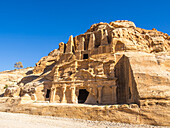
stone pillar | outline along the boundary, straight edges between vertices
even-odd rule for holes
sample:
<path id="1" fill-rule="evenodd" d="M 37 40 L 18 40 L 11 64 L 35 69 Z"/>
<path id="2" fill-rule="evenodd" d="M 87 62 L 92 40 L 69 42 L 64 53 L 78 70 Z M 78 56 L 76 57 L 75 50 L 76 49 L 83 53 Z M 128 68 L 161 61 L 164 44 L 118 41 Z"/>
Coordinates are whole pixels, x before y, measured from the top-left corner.
<path id="1" fill-rule="evenodd" d="M 79 43 L 78 36 L 75 36 L 74 39 L 74 44 L 75 52 L 77 52 Z"/>
<path id="2" fill-rule="evenodd" d="M 55 100 L 56 88 L 54 87 L 52 88 L 51 89 L 51 94 L 50 101 L 51 103 L 55 102 Z"/>
<path id="3" fill-rule="evenodd" d="M 75 62 L 75 72 L 77 70 L 78 66 L 77 59 Z"/>
<path id="4" fill-rule="evenodd" d="M 75 95 L 76 98 L 75 99 L 76 101 L 74 102 L 78 103 L 79 90 L 78 86 L 76 89 L 75 87 L 75 91 L 76 97 Z"/>
<path id="5" fill-rule="evenodd" d="M 111 87 L 112 89 L 112 103 L 115 104 L 117 103 L 117 95 L 116 90 L 117 86 L 116 85 L 112 85 Z"/>
<path id="6" fill-rule="evenodd" d="M 101 104 L 102 102 L 102 90 L 103 86 L 98 86 L 98 103 Z"/>
<path id="7" fill-rule="evenodd" d="M 110 65 L 110 78 L 114 78 L 115 76 L 114 70 L 115 66 L 114 62 L 113 64 L 112 62 Z"/>
<path id="8" fill-rule="evenodd" d="M 89 43 L 88 48 L 88 50 L 90 50 L 94 48 L 95 46 L 95 37 L 94 33 L 90 35 Z"/>
<path id="9" fill-rule="evenodd" d="M 105 30 L 102 30 L 101 41 L 101 45 L 108 45 L 108 34 L 107 30 L 103 31 Z"/>
<path id="10" fill-rule="evenodd" d="M 69 38 L 69 39 L 66 45 L 66 52 L 64 53 L 72 53 L 74 46 L 74 42 L 72 34 Z"/>
<path id="11" fill-rule="evenodd" d="M 76 90 L 75 86 L 71 86 L 70 90 L 71 88 L 71 103 L 76 103 L 75 96 Z"/>
<path id="12" fill-rule="evenodd" d="M 57 82 L 59 77 L 59 71 L 58 73 L 59 67 L 57 66 L 55 70 L 54 77 L 53 81 Z"/>
<path id="13" fill-rule="evenodd" d="M 115 47 L 118 40 L 119 39 L 114 38 L 113 34 L 111 34 L 111 52 L 115 52 Z"/>
<path id="14" fill-rule="evenodd" d="M 65 94 L 66 90 L 66 85 L 62 87 L 62 98 L 61 103 L 66 103 L 66 98 Z"/>
<path id="15" fill-rule="evenodd" d="M 81 52 L 79 51 L 84 51 L 84 46 L 85 38 L 82 36 L 80 39 L 78 47 L 78 51 Z"/>

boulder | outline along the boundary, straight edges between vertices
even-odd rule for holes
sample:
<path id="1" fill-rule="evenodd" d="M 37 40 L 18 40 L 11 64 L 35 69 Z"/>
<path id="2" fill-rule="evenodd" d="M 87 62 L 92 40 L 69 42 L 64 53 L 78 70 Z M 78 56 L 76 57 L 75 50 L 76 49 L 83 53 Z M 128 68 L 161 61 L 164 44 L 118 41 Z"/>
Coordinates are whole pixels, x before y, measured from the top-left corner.
<path id="1" fill-rule="evenodd" d="M 113 22 L 109 23 L 110 25 L 116 28 L 132 28 L 130 27 L 135 28 L 136 27 L 134 23 L 130 21 L 124 20 L 120 20 Z"/>
<path id="2" fill-rule="evenodd" d="M 30 95 L 29 94 L 25 94 L 25 95 L 21 97 L 21 102 L 19 103 L 24 104 L 28 104 L 29 102 L 29 104 L 34 102 L 32 101 L 34 100 L 32 100 Z"/>
<path id="3" fill-rule="evenodd" d="M 19 86 L 15 85 L 11 86 L 10 86 L 6 88 L 4 95 L 4 97 L 18 97 L 20 93 L 20 89 Z"/>

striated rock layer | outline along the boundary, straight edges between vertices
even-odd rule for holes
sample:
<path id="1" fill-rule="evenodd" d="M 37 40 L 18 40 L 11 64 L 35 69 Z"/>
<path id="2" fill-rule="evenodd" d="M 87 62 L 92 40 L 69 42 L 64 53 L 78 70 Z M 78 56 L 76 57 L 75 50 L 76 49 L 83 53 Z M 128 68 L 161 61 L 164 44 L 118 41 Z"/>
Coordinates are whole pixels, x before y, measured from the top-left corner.
<path id="1" fill-rule="evenodd" d="M 117 21 L 109 23 L 100 23 L 92 25 L 89 30 L 85 33 L 74 37 L 70 36 L 68 41 L 66 44 L 63 42 L 59 43 L 59 48 L 49 53 L 49 55 L 40 59 L 33 71 L 33 74 L 29 74 L 16 84 L 20 90 L 16 95 L 24 98 L 21 99 L 28 99 L 36 101 L 48 101 L 54 103 L 71 103 L 75 104 L 79 103 L 112 105 L 110 104 L 137 104 L 141 107 L 154 106 L 165 104 L 169 104 L 170 99 L 170 37 L 168 34 L 158 31 L 155 29 L 147 30 L 136 27 L 134 23 L 130 21 Z M 166 117 L 169 117 L 169 111 L 167 114 L 162 114 Z M 8 96 L 8 90 L 4 95 Z M 150 111 L 151 115 L 153 115 L 153 111 Z M 169 109 L 169 105 L 165 106 Z"/>

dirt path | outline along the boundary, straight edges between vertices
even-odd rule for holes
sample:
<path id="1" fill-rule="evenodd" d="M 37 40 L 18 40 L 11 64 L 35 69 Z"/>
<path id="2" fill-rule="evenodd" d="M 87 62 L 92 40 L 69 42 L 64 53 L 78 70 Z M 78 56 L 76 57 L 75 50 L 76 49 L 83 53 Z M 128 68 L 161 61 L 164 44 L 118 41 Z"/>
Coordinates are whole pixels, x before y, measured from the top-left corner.
<path id="1" fill-rule="evenodd" d="M 63 118 L 59 117 L 41 116 L 32 115 L 22 114 L 10 113 L 0 112 L 0 128 L 139 128 L 154 128 L 154 126 L 144 125 L 132 125 L 120 123 L 114 123 L 99 121 L 88 121 L 76 119 Z M 156 128 L 158 128 L 157 126 Z"/>

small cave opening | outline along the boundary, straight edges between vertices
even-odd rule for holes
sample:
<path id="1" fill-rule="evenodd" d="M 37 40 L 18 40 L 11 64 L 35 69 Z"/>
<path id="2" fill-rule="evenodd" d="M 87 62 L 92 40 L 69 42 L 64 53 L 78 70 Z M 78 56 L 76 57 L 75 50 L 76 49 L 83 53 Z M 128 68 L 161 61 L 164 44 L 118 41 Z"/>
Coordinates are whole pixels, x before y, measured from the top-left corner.
<path id="1" fill-rule="evenodd" d="M 83 59 L 88 59 L 88 54 L 83 54 Z"/>
<path id="2" fill-rule="evenodd" d="M 85 103 L 86 100 L 89 94 L 89 92 L 85 89 L 81 89 L 79 90 L 78 103 Z"/>
<path id="3" fill-rule="evenodd" d="M 50 98 L 50 94 L 51 90 L 49 89 L 47 89 L 46 98 Z"/>

